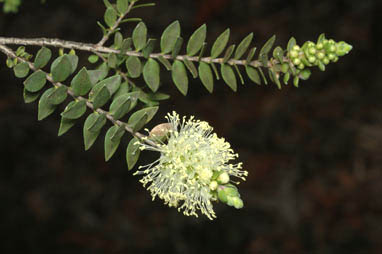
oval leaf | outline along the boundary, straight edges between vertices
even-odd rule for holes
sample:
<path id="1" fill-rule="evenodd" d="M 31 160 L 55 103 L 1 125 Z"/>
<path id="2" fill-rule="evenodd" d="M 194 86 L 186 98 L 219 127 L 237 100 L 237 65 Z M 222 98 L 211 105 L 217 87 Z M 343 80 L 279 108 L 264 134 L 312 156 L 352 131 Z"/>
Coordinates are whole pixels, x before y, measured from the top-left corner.
<path id="1" fill-rule="evenodd" d="M 34 61 L 34 67 L 38 69 L 40 69 L 46 66 L 46 65 L 49 61 L 52 55 L 52 53 L 50 49 L 45 47 L 42 47 L 37 53 L 36 57 Z"/>
<path id="2" fill-rule="evenodd" d="M 186 69 L 182 61 L 177 60 L 173 62 L 172 69 L 172 78 L 179 91 L 185 96 L 187 94 L 188 88 L 188 78 Z"/>
<path id="3" fill-rule="evenodd" d="M 131 104 L 133 99 L 131 95 L 132 94 L 125 94 L 118 97 L 114 100 L 110 106 L 109 112 L 113 117 L 116 121 L 117 120 L 121 118 L 126 114 L 129 112 Z M 137 99 L 136 97 L 135 100 Z"/>
<path id="4" fill-rule="evenodd" d="M 228 42 L 230 34 L 230 29 L 226 29 L 216 40 L 213 45 L 211 51 L 211 58 L 215 58 L 219 56 L 224 50 Z"/>
<path id="5" fill-rule="evenodd" d="M 113 27 L 116 22 L 117 18 L 117 14 L 115 10 L 111 5 L 110 7 L 108 7 L 104 15 L 104 19 L 106 24 L 110 27 Z"/>
<path id="6" fill-rule="evenodd" d="M 207 26 L 204 24 L 196 30 L 192 35 L 189 40 L 187 46 L 187 51 L 186 49 L 187 55 L 192 56 L 194 55 L 201 49 L 206 38 Z"/>
<path id="7" fill-rule="evenodd" d="M 222 64 L 221 67 L 221 71 L 223 79 L 226 83 L 232 90 L 236 92 L 237 90 L 237 82 L 236 77 L 233 70 L 231 66 L 224 64 Z"/>
<path id="8" fill-rule="evenodd" d="M 246 66 L 246 72 L 249 78 L 255 83 L 259 85 L 261 84 L 261 81 L 258 71 L 254 68 L 250 66 Z"/>
<path id="9" fill-rule="evenodd" d="M 142 22 L 140 22 L 135 28 L 132 35 L 133 43 L 137 51 L 139 51 L 143 49 L 146 45 L 147 39 L 147 29 L 146 25 Z"/>
<path id="10" fill-rule="evenodd" d="M 49 103 L 48 99 L 49 95 L 53 92 L 55 88 L 53 87 L 44 92 L 40 99 L 38 106 L 38 119 L 39 121 L 44 119 L 53 113 L 56 108 L 56 106 L 50 103 Z"/>
<path id="11" fill-rule="evenodd" d="M 105 161 L 107 161 L 113 156 L 117 149 L 120 143 L 120 139 L 114 140 L 113 142 L 112 137 L 115 135 L 119 128 L 119 126 L 112 126 L 107 132 L 105 138 L 104 146 L 105 154 Z"/>
<path id="12" fill-rule="evenodd" d="M 32 93 L 28 91 L 24 88 L 23 93 L 24 102 L 26 103 L 30 103 L 33 102 L 38 99 L 38 98 L 40 94 L 41 93 Z"/>
<path id="13" fill-rule="evenodd" d="M 61 82 L 67 79 L 72 72 L 72 65 L 67 55 L 65 55 L 58 57 L 52 64 L 51 69 L 52 77 L 54 82 Z"/>
<path id="14" fill-rule="evenodd" d="M 251 33 L 241 41 L 241 42 L 237 48 L 235 54 L 234 59 L 238 60 L 239 59 L 244 55 L 253 39 L 253 33 Z"/>
<path id="15" fill-rule="evenodd" d="M 126 13 L 128 9 L 129 4 L 128 1 L 129 0 L 117 0 L 117 9 L 122 15 Z"/>
<path id="16" fill-rule="evenodd" d="M 58 87 L 54 87 L 54 90 L 49 94 L 48 99 L 47 97 L 49 103 L 54 105 L 58 105 L 65 101 L 65 98 L 66 100 L 68 94 L 67 93 L 67 87 L 65 86 L 62 86 Z"/>
<path id="17" fill-rule="evenodd" d="M 74 126 L 76 121 L 72 119 L 68 119 L 63 117 L 61 117 L 60 128 L 59 126 L 58 136 L 61 136 L 67 132 Z"/>
<path id="18" fill-rule="evenodd" d="M 46 83 L 46 75 L 43 71 L 39 70 L 32 74 L 24 81 L 24 85 L 25 89 L 29 92 L 36 92 L 42 89 Z"/>
<path id="19" fill-rule="evenodd" d="M 128 168 L 128 170 L 131 170 L 135 165 L 139 158 L 140 153 L 139 144 L 138 145 L 139 140 L 135 137 L 129 142 L 126 153 L 126 157 Z"/>
<path id="20" fill-rule="evenodd" d="M 81 117 L 86 111 L 86 102 L 85 100 L 81 100 L 79 101 L 73 101 L 68 104 L 64 111 L 64 112 L 61 113 L 61 116 L 67 119 L 77 119 Z"/>
<path id="21" fill-rule="evenodd" d="M 128 71 L 130 77 L 134 78 L 138 78 L 141 75 L 142 71 L 142 65 L 140 59 L 136 56 L 129 56 L 126 61 L 126 67 Z"/>
<path id="22" fill-rule="evenodd" d="M 259 55 L 259 60 L 262 62 L 263 66 L 267 66 L 268 62 L 268 54 L 271 50 L 274 44 L 276 37 L 274 34 L 264 45 L 261 49 Z"/>
<path id="23" fill-rule="evenodd" d="M 202 82 L 202 83 L 209 92 L 212 93 L 213 91 L 213 87 L 214 83 L 213 74 L 211 68 L 208 64 L 204 62 L 200 62 L 199 67 L 199 76 Z"/>
<path id="24" fill-rule="evenodd" d="M 24 62 L 21 62 L 17 64 L 14 68 L 14 73 L 17 78 L 25 78 L 29 73 L 29 69 L 30 71 L 28 63 Z"/>
<path id="25" fill-rule="evenodd" d="M 158 109 L 158 107 L 149 107 L 137 111 L 131 115 L 128 121 L 128 125 L 132 128 L 134 128 L 134 127 L 147 113 L 147 121 L 146 119 L 145 124 L 147 123 L 153 118 L 156 113 Z"/>
<path id="26" fill-rule="evenodd" d="M 83 67 L 77 74 L 73 79 L 71 83 L 71 87 L 73 92 L 75 96 L 81 96 L 85 95 L 90 91 L 92 87 L 92 83 L 91 82 L 90 77 L 85 67 Z"/>
<path id="27" fill-rule="evenodd" d="M 146 62 L 146 63 L 143 69 L 143 76 L 146 83 L 153 92 L 155 92 L 158 90 L 160 82 L 160 67 L 158 62 L 151 58 Z"/>
<path id="28" fill-rule="evenodd" d="M 160 44 L 161 48 L 161 52 L 164 54 L 166 54 L 172 51 L 174 48 L 177 40 L 180 35 L 181 32 L 180 25 L 179 21 L 175 21 L 169 25 L 164 31 L 161 37 L 161 41 Z"/>

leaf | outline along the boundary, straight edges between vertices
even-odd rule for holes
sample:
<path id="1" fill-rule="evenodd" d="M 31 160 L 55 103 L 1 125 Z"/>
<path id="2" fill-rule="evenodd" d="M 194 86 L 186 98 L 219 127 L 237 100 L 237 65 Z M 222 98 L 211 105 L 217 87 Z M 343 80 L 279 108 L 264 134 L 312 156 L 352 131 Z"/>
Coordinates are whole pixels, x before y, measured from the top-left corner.
<path id="1" fill-rule="evenodd" d="M 283 63 L 284 59 L 283 61 L 283 51 L 281 47 L 280 46 L 276 47 L 273 51 L 273 57 L 276 59 L 281 63 Z"/>
<path id="2" fill-rule="evenodd" d="M 99 58 L 99 56 L 97 55 L 90 55 L 88 58 L 88 60 L 89 62 L 94 64 L 94 63 L 98 62 Z"/>
<path id="3" fill-rule="evenodd" d="M 68 119 L 77 119 L 81 117 L 86 111 L 86 101 L 84 100 L 80 100 L 78 101 L 73 101 L 68 104 L 65 109 L 64 112 L 61 113 L 61 116 Z"/>
<path id="4" fill-rule="evenodd" d="M 83 67 L 77 74 L 73 79 L 71 83 L 71 87 L 73 92 L 75 96 L 81 96 L 85 95 L 90 91 L 92 87 L 92 83 L 91 82 L 90 77 L 85 67 Z"/>
<path id="5" fill-rule="evenodd" d="M 95 90 L 93 95 L 90 100 L 94 103 L 93 104 L 94 109 L 97 109 L 101 107 L 106 104 L 111 97 L 109 90 L 106 86 L 105 84 L 101 84 L 98 89 Z M 96 87 L 93 88 L 93 89 L 94 90 Z"/>
<path id="6" fill-rule="evenodd" d="M 88 70 L 88 74 L 89 74 L 91 82 L 93 85 L 97 83 L 100 79 L 101 80 L 105 79 L 108 74 L 109 70 L 109 69 L 106 63 L 102 63 L 96 70 Z"/>
<path id="7" fill-rule="evenodd" d="M 129 92 L 130 91 L 130 87 L 127 81 L 126 81 L 122 83 L 121 83 L 120 87 L 117 92 L 113 95 L 114 99 L 120 96 Z"/>
<path id="8" fill-rule="evenodd" d="M 212 70 L 208 64 L 204 62 L 200 62 L 199 65 L 199 75 L 200 79 L 207 90 L 211 93 L 213 92 L 213 88 L 214 82 Z"/>
<path id="9" fill-rule="evenodd" d="M 100 114 L 96 112 L 90 114 L 87 118 L 84 125 L 83 132 L 84 140 L 85 150 L 87 150 L 92 146 L 99 135 L 102 127 L 106 122 L 106 117 L 102 114 Z M 98 125 L 96 126 L 101 126 L 100 127 L 96 129 L 94 127 L 94 131 L 91 131 L 92 127 Z M 98 122 L 102 122 L 99 120 L 104 120 L 102 123 L 97 125 Z"/>
<path id="10" fill-rule="evenodd" d="M 226 64 L 222 64 L 221 67 L 221 71 L 223 79 L 226 83 L 232 90 L 236 92 L 237 90 L 237 82 L 236 77 L 232 68 L 232 67 Z"/>
<path id="11" fill-rule="evenodd" d="M 259 85 L 261 84 L 261 80 L 258 72 L 255 68 L 252 67 L 247 65 L 246 68 L 246 72 L 249 78 L 255 83 Z"/>
<path id="12" fill-rule="evenodd" d="M 168 61 L 170 60 L 168 60 L 161 55 L 160 56 L 159 54 L 158 59 L 165 67 L 168 71 L 170 71 L 172 67 L 171 63 Z"/>
<path id="13" fill-rule="evenodd" d="M 104 146 L 105 154 L 105 161 L 108 161 L 113 156 L 117 149 L 120 143 L 120 140 L 122 136 L 118 139 L 116 139 L 112 140 L 112 137 L 117 133 L 120 128 L 119 126 L 112 126 L 107 132 L 105 138 Z"/>
<path id="14" fill-rule="evenodd" d="M 137 51 L 139 51 L 143 49 L 146 45 L 147 39 L 147 29 L 146 25 L 142 22 L 140 22 L 135 28 L 133 32 L 132 37 L 133 43 Z"/>
<path id="15" fill-rule="evenodd" d="M 65 56 L 67 56 L 70 62 L 72 67 L 71 74 L 74 73 L 77 68 L 79 59 L 77 55 L 68 54 Z"/>
<path id="16" fill-rule="evenodd" d="M 63 117 L 61 117 L 60 128 L 59 126 L 58 136 L 62 136 L 64 134 L 68 131 L 75 125 L 76 121 L 72 119 L 68 119 Z"/>
<path id="17" fill-rule="evenodd" d="M 175 44 L 173 49 L 172 50 L 172 58 L 174 58 L 175 59 L 178 55 L 182 47 L 183 43 L 183 39 L 182 37 L 178 37 Z"/>
<path id="18" fill-rule="evenodd" d="M 21 62 L 17 64 L 14 68 L 14 73 L 17 78 L 25 78 L 29 73 L 29 69 L 30 71 L 28 63 L 24 62 Z"/>
<path id="19" fill-rule="evenodd" d="M 220 35 L 219 36 L 214 43 L 211 50 L 211 58 L 217 58 L 224 50 L 228 42 L 230 34 L 230 29 L 228 28 Z"/>
<path id="20" fill-rule="evenodd" d="M 123 36 L 120 32 L 116 32 L 114 36 L 114 46 L 116 49 L 120 49 L 122 45 L 123 41 Z"/>
<path id="21" fill-rule="evenodd" d="M 52 64 L 51 69 L 52 77 L 54 82 L 61 82 L 66 80 L 66 78 L 68 78 L 72 72 L 72 66 L 71 61 L 70 61 L 68 56 L 66 55 L 65 55 L 58 57 Z"/>
<path id="22" fill-rule="evenodd" d="M 116 22 L 117 18 L 117 14 L 115 10 L 112 6 L 109 6 L 106 11 L 104 15 L 104 19 L 106 24 L 110 27 L 113 27 Z"/>
<path id="23" fill-rule="evenodd" d="M 257 48 L 255 47 L 250 50 L 246 59 L 246 66 L 248 63 L 249 65 L 252 60 L 255 54 Z"/>
<path id="24" fill-rule="evenodd" d="M 107 58 L 107 63 L 110 68 L 114 69 L 116 68 L 118 63 L 117 62 L 117 58 L 116 54 L 112 53 L 110 53 Z"/>
<path id="25" fill-rule="evenodd" d="M 135 93 L 135 97 L 132 97 L 132 94 L 125 94 L 120 96 L 114 100 L 110 106 L 109 112 L 113 117 L 116 121 L 117 120 L 121 118 L 126 114 L 128 113 L 133 100 L 135 100 L 136 101 L 138 97 L 137 95 L 139 94 Z"/>
<path id="26" fill-rule="evenodd" d="M 130 77 L 134 78 L 138 78 L 141 75 L 142 71 L 142 65 L 140 59 L 136 56 L 129 56 L 126 61 L 126 67 L 128 71 Z"/>
<path id="27" fill-rule="evenodd" d="M 40 99 L 38 107 L 38 120 L 40 121 L 44 119 L 53 113 L 56 108 L 56 106 L 52 104 L 49 103 L 48 100 L 49 95 L 53 92 L 55 88 L 53 87 L 44 92 Z"/>
<path id="28" fill-rule="evenodd" d="M 28 91 L 24 88 L 23 91 L 23 95 L 24 101 L 25 103 L 29 103 L 33 102 L 38 99 L 38 98 L 40 94 L 41 93 L 32 93 Z"/>
<path id="29" fill-rule="evenodd" d="M 296 44 L 296 39 L 293 37 L 292 36 L 288 42 L 287 47 L 287 51 L 291 51 L 292 49 Z"/>
<path id="30" fill-rule="evenodd" d="M 158 107 L 149 107 L 137 111 L 131 115 L 128 121 L 128 126 L 129 126 L 134 129 L 134 127 L 147 113 L 147 119 L 145 120 L 145 124 L 149 122 L 154 116 L 156 113 L 158 109 Z M 136 130 L 137 131 L 140 129 Z"/>
<path id="31" fill-rule="evenodd" d="M 223 59 L 223 63 L 225 63 L 229 60 L 233 53 L 235 49 L 235 45 L 231 45 L 226 51 L 224 56 Z"/>
<path id="32" fill-rule="evenodd" d="M 268 62 L 268 54 L 271 50 L 275 41 L 276 37 L 274 34 L 264 45 L 261 49 L 259 55 L 259 60 L 262 62 L 263 66 L 267 66 Z"/>
<path id="33" fill-rule="evenodd" d="M 150 55 L 153 51 L 155 47 L 155 45 L 156 39 L 149 39 L 147 43 L 147 44 L 142 51 L 142 54 L 144 58 L 148 59 Z"/>
<path id="34" fill-rule="evenodd" d="M 181 93 L 185 96 L 187 95 L 188 87 L 188 78 L 185 66 L 184 66 L 183 62 L 179 61 L 180 60 L 175 60 L 172 66 L 172 78 L 176 86 Z"/>
<path id="35" fill-rule="evenodd" d="M 234 59 L 238 60 L 239 59 L 244 55 L 253 39 L 253 33 L 251 33 L 243 39 L 237 48 L 235 54 Z"/>
<path id="36" fill-rule="evenodd" d="M 158 63 L 158 62 L 151 58 L 150 57 L 146 63 L 143 69 L 143 74 L 144 80 L 150 89 L 154 92 L 155 92 L 158 90 L 160 82 L 160 67 Z"/>
<path id="37" fill-rule="evenodd" d="M 46 82 L 46 75 L 43 71 L 39 70 L 32 74 L 24 81 L 24 85 L 25 89 L 29 92 L 36 92 L 40 90 L 45 86 Z"/>
<path id="38" fill-rule="evenodd" d="M 170 98 L 170 95 L 163 93 L 158 93 L 160 92 L 156 93 L 149 94 L 150 99 L 153 100 L 157 101 L 166 100 Z"/>
<path id="39" fill-rule="evenodd" d="M 272 69 L 267 69 L 269 70 L 269 74 L 271 78 L 272 78 L 274 83 L 276 83 L 276 84 L 278 87 L 278 89 L 281 89 L 281 84 L 278 77 L 277 78 L 277 73 L 271 68 Z"/>
<path id="40" fill-rule="evenodd" d="M 49 95 L 47 99 L 50 104 L 54 105 L 58 105 L 65 101 L 65 98 L 66 100 L 68 94 L 67 93 L 67 87 L 65 86 L 60 86 L 58 87 L 54 87 L 54 89 Z"/>
<path id="41" fill-rule="evenodd" d="M 103 80 L 96 84 L 96 85 L 103 86 L 101 85 L 106 85 L 107 89 L 109 90 L 110 96 L 112 95 L 118 90 L 121 83 L 121 76 L 117 74 L 115 75 Z"/>
<path id="42" fill-rule="evenodd" d="M 190 72 L 192 74 L 193 78 L 197 78 L 198 76 L 198 72 L 195 65 L 194 64 L 194 63 L 186 58 L 184 58 L 183 61 L 185 65 Z"/>
<path id="43" fill-rule="evenodd" d="M 179 37 L 181 32 L 180 25 L 179 21 L 175 21 L 169 25 L 164 31 L 161 37 L 161 40 L 160 45 L 162 54 L 166 54 L 172 51 L 174 48 L 178 38 Z"/>
<path id="44" fill-rule="evenodd" d="M 42 47 L 37 53 L 34 62 L 34 66 L 36 69 L 40 69 L 46 66 L 46 65 L 49 61 L 51 59 L 52 53 L 50 49 L 45 47 Z"/>
<path id="45" fill-rule="evenodd" d="M 192 56 L 194 55 L 201 49 L 206 38 L 207 26 L 204 24 L 200 27 L 193 33 L 188 42 L 186 51 L 188 56 Z"/>
<path id="46" fill-rule="evenodd" d="M 129 5 L 128 0 L 117 0 L 117 4 L 116 2 L 117 9 L 122 15 L 126 13 L 128 9 Z"/>
<path id="47" fill-rule="evenodd" d="M 139 142 L 138 138 L 134 137 L 129 143 L 126 152 L 126 159 L 128 167 L 128 170 L 131 170 L 135 166 L 137 161 L 138 161 L 140 154 L 141 150 L 140 152 L 138 141 Z"/>

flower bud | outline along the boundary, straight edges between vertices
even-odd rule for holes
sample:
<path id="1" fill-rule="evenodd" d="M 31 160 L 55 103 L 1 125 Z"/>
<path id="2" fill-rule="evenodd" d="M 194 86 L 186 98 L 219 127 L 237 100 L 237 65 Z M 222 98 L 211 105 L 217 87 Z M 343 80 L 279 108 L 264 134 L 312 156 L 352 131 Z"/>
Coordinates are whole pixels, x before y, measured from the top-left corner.
<path id="1" fill-rule="evenodd" d="M 215 190 L 218 188 L 218 183 L 215 181 L 211 181 L 210 185 L 209 186 L 210 190 L 214 191 Z"/>
<path id="2" fill-rule="evenodd" d="M 309 79 L 310 75 L 311 77 L 311 71 L 309 69 L 305 69 L 301 71 L 300 76 L 301 79 L 305 80 Z"/>
<path id="3" fill-rule="evenodd" d="M 229 173 L 224 172 L 223 173 L 219 175 L 218 180 L 219 183 L 221 184 L 225 184 L 229 182 L 230 178 L 228 174 Z"/>
<path id="4" fill-rule="evenodd" d="M 337 42 L 337 46 L 336 55 L 341 56 L 343 56 L 349 53 L 352 48 L 352 46 L 343 41 L 342 41 L 338 43 Z"/>
<path id="5" fill-rule="evenodd" d="M 296 57 L 293 61 L 294 66 L 295 65 L 299 65 L 301 62 L 301 60 L 297 58 Z"/>

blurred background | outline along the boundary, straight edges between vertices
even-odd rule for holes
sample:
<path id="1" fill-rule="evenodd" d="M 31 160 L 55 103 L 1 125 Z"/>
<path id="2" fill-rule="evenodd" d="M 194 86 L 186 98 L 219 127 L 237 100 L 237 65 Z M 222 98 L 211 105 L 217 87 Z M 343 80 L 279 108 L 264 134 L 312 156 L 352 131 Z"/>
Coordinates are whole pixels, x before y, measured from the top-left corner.
<path id="1" fill-rule="evenodd" d="M 22 95 L 22 80 L 16 79 L 11 71 L 5 67 L 5 56 L 0 55 L 0 253 L 183 253 L 373 253 L 382 253 L 382 85 L 381 30 L 380 17 L 382 2 L 377 0 L 324 0 L 318 1 L 296 0 L 249 0 L 245 1 L 223 0 L 170 0 L 157 2 L 157 7 L 135 10 L 130 17 L 142 17 L 148 26 L 151 37 L 158 39 L 166 26 L 178 18 L 181 22 L 183 38 L 188 38 L 195 29 L 203 23 L 208 23 L 208 44 L 227 28 L 231 27 L 231 43 L 239 43 L 250 31 L 255 33 L 254 43 L 259 47 L 274 34 L 278 35 L 276 44 L 284 47 L 292 35 L 301 44 L 307 40 L 315 40 L 322 31 L 337 41 L 344 40 L 354 46 L 353 51 L 335 64 L 330 64 L 324 73 L 315 68 L 309 81 L 300 82 L 300 89 L 285 85 L 280 92 L 275 85 L 261 86 L 253 84 L 249 80 L 234 93 L 222 82 L 216 82 L 214 92 L 211 96 L 197 79 L 190 83 L 189 97 L 183 97 L 174 87 L 169 74 L 163 70 L 162 90 L 171 94 L 171 99 L 164 103 L 150 126 L 160 123 L 167 112 L 175 110 L 182 115 L 195 115 L 215 127 L 215 131 L 231 143 L 249 173 L 248 180 L 239 186 L 246 208 L 239 210 L 220 204 L 215 205 L 218 218 L 212 222 L 205 218 L 185 217 L 175 209 L 164 206 L 160 199 L 152 202 L 149 194 L 127 168 L 124 149 L 128 143 L 127 134 L 117 153 L 110 162 L 105 163 L 102 138 L 86 153 L 83 148 L 82 133 L 83 120 L 61 138 L 57 137 L 60 116 L 58 112 L 41 122 L 37 122 L 37 103 L 24 105 Z M 0 14 L 0 36 L 17 37 L 47 37 L 96 43 L 102 34 L 95 23 L 103 18 L 104 8 L 102 1 L 86 0 L 48 1 L 44 5 L 38 0 L 25 0 L 17 14 Z M 144 153 L 138 163 L 144 164 L 152 160 L 157 154 Z M 125 37 L 129 36 L 134 24 L 125 25 Z M 31 53 L 37 48 L 28 48 Z"/>

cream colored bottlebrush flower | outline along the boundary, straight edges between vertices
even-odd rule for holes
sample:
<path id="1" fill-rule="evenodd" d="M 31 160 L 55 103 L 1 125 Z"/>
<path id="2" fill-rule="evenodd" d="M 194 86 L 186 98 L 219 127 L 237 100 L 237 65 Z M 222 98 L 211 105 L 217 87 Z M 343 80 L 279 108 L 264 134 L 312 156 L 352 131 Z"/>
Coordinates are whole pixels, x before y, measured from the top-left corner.
<path id="1" fill-rule="evenodd" d="M 157 137 L 158 145 L 154 146 L 146 143 L 140 143 L 140 150 L 148 150 L 160 152 L 160 157 L 152 163 L 145 166 L 141 166 L 135 175 L 144 175 L 140 181 L 151 193 L 153 200 L 157 197 L 164 200 L 165 204 L 171 207 L 176 207 L 187 216 L 193 215 L 198 217 L 198 211 L 205 215 L 210 219 L 217 218 L 213 209 L 212 202 L 218 200 L 236 208 L 243 208 L 243 203 L 237 188 L 232 184 L 238 184 L 238 182 L 233 182 L 230 177 L 235 177 L 244 180 L 248 173 L 242 170 L 242 163 L 233 164 L 229 162 L 238 157 L 229 146 L 231 145 L 222 138 L 218 138 L 216 134 L 212 133 L 213 129 L 207 122 L 196 120 L 193 117 L 180 119 L 178 114 L 174 112 L 166 116 L 169 123 L 163 125 L 167 126 L 166 140 L 162 142 Z"/>

